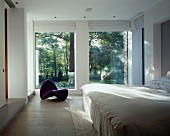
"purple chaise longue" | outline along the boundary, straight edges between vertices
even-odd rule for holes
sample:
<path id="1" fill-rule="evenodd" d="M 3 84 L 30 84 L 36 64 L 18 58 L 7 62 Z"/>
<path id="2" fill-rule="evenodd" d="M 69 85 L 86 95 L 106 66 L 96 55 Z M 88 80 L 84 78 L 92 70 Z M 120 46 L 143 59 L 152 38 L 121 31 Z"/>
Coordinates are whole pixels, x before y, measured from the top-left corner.
<path id="1" fill-rule="evenodd" d="M 40 90 L 40 98 L 43 100 L 49 97 L 56 96 L 58 101 L 63 101 L 67 98 L 68 94 L 68 90 L 66 89 L 57 89 L 56 85 L 52 82 L 54 81 L 49 80 L 45 80 L 42 84 Z"/>

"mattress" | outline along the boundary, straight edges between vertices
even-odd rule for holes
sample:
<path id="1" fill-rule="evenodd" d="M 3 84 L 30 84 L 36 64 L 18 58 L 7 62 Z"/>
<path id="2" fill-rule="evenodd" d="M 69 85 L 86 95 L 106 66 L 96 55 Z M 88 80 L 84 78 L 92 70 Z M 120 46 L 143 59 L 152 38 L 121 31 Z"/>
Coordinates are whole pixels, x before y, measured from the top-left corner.
<path id="1" fill-rule="evenodd" d="M 83 101 L 84 107 L 86 111 L 91 118 L 92 119 L 94 128 L 98 131 L 99 136 L 170 136 L 170 95 L 162 90 L 158 90 L 152 89 L 145 87 L 138 87 L 119 85 L 97 84 L 88 84 L 83 86 L 82 85 L 83 97 Z"/>

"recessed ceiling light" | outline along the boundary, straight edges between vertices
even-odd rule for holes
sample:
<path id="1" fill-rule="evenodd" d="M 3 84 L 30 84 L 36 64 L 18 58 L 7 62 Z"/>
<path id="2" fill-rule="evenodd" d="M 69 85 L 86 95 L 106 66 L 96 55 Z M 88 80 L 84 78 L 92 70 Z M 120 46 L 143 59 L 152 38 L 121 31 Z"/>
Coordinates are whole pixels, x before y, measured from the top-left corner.
<path id="1" fill-rule="evenodd" d="M 86 7 L 85 12 L 91 12 L 92 10 L 92 8 L 87 8 Z"/>
<path id="2" fill-rule="evenodd" d="M 15 4 L 20 4 L 17 2 L 15 2 Z"/>
<path id="3" fill-rule="evenodd" d="M 86 16 L 83 17 L 86 18 Z"/>
<path id="4" fill-rule="evenodd" d="M 113 16 L 114 19 L 116 16 Z"/>
<path id="5" fill-rule="evenodd" d="M 56 18 L 58 17 L 53 17 Z"/>

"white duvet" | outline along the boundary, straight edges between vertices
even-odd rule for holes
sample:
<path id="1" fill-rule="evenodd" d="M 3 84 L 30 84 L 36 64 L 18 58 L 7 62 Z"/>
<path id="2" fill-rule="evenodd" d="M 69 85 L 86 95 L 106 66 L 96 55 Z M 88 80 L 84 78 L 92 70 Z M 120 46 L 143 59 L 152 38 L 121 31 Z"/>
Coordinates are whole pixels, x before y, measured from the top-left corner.
<path id="1" fill-rule="evenodd" d="M 164 90 L 158 90 L 152 89 L 145 87 L 134 87 L 119 85 L 97 84 L 87 84 L 81 88 L 86 95 L 91 99 L 92 105 L 91 103 L 92 111 L 92 119 L 95 127 L 99 133 L 99 136 L 170 136 L 170 95 L 164 92 Z"/>

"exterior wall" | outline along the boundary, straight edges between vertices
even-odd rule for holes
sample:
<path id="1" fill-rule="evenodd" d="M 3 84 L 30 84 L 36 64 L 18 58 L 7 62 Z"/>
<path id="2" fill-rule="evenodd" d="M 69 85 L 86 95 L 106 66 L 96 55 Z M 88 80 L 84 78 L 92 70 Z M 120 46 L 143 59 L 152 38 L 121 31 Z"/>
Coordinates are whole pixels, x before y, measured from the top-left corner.
<path id="1" fill-rule="evenodd" d="M 4 25 L 4 1 L 1 0 L 0 3 L 0 109 L 5 103 L 5 72 L 3 72 L 3 69 L 5 69 L 5 57 L 3 56 L 5 56 L 4 52 L 5 54 L 4 48 L 5 50 L 4 45 L 4 30 L 5 32 Z"/>
<path id="2" fill-rule="evenodd" d="M 27 56 L 26 47 L 26 18 L 24 9 L 8 9 L 8 69 L 8 90 L 9 98 L 27 98 L 27 65 L 26 54 Z"/>
<path id="3" fill-rule="evenodd" d="M 144 13 L 144 23 L 145 31 L 144 29 L 145 37 L 144 35 L 145 43 L 145 83 L 147 83 L 151 80 L 153 79 L 161 76 L 161 23 L 167 21 L 170 17 L 170 1 L 168 0 L 163 0 L 154 7 L 151 9 Z"/>

